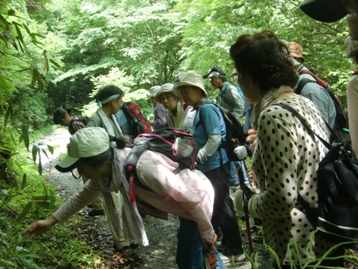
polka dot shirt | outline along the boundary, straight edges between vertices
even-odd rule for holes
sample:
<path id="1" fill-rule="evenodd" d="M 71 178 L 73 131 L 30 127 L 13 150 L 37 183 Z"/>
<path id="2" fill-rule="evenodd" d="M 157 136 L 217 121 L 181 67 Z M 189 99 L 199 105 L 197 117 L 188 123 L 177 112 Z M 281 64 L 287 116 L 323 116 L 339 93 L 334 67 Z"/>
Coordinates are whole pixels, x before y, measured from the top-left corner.
<path id="1" fill-rule="evenodd" d="M 263 222 L 264 239 L 266 244 L 272 248 L 278 256 L 281 264 L 289 264 L 291 259 L 296 264 L 299 260 L 303 262 L 312 261 L 323 254 L 332 245 L 314 238 L 313 228 L 302 211 L 301 207 L 297 202 L 297 193 L 299 192 L 305 201 L 309 203 L 311 207 L 317 207 L 317 182 L 316 173 L 320 161 L 328 150 L 315 136 L 310 135 L 300 121 L 287 110 L 274 104 L 282 103 L 288 105 L 297 111 L 308 123 L 312 130 L 328 141 L 326 126 L 318 110 L 310 100 L 300 96 L 289 99 L 282 99 L 272 104 L 260 113 L 257 134 L 257 144 L 252 157 L 252 167 L 259 185 L 260 193 L 252 197 L 249 203 L 249 211 L 251 216 L 261 218 Z"/>

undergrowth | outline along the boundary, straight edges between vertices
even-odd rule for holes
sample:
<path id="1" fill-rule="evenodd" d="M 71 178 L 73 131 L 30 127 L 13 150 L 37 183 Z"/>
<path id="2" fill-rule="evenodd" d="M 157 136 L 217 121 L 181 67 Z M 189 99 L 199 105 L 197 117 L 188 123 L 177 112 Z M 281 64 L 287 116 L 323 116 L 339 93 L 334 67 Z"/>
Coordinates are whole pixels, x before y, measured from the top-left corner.
<path id="1" fill-rule="evenodd" d="M 22 148 L 18 148 L 18 154 L 13 157 L 14 169 L 13 173 L 16 184 L 9 184 L 0 181 L 0 269 L 26 268 L 27 269 L 45 269 L 54 268 L 58 269 L 79 268 L 95 268 L 93 264 L 101 258 L 92 252 L 83 241 L 76 239 L 76 234 L 81 223 L 81 218 L 77 216 L 72 217 L 70 220 L 63 224 L 58 224 L 45 234 L 40 236 L 25 238 L 20 234 L 28 225 L 37 220 L 45 218 L 51 215 L 63 202 L 55 192 L 55 187 L 48 183 L 48 175 L 39 175 L 38 170 L 38 162 L 36 163 L 29 157 L 31 153 Z M 38 140 L 46 134 L 54 129 L 54 126 L 50 126 L 42 130 L 31 133 L 31 140 L 34 141 Z M 41 162 L 48 161 L 45 155 Z"/>

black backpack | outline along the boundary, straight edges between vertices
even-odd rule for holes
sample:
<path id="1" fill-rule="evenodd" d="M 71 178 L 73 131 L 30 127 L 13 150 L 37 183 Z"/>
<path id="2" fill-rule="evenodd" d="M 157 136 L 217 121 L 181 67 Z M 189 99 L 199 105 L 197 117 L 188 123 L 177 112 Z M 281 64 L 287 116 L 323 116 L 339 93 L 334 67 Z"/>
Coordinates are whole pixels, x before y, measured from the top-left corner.
<path id="1" fill-rule="evenodd" d="M 181 130 L 173 128 L 163 128 L 158 130 L 146 133 L 139 134 L 134 140 L 132 149 L 127 158 L 126 166 L 127 178 L 131 185 L 131 182 L 140 187 L 147 190 L 151 190 L 146 186 L 144 185 L 138 180 L 136 172 L 136 165 L 139 158 L 145 150 L 149 150 L 159 152 L 165 155 L 174 161 L 179 163 L 179 167 L 173 172 L 175 174 L 184 169 L 193 169 L 194 167 L 196 157 L 199 149 L 195 138 L 190 134 Z M 131 195 L 131 200 L 134 199 Z"/>
<path id="2" fill-rule="evenodd" d="M 276 104 L 291 112 L 304 126 L 311 134 L 316 136 L 329 150 L 325 157 L 320 162 L 317 175 L 318 208 L 310 208 L 308 203 L 304 201 L 303 197 L 298 193 L 297 201 L 303 208 L 305 214 L 313 227 L 317 228 L 319 233 L 325 238 L 335 243 L 350 242 L 349 247 L 356 248 L 358 240 L 358 159 L 351 146 L 350 141 L 330 144 L 314 132 L 300 115 L 292 108 L 283 104 Z"/>
<path id="3" fill-rule="evenodd" d="M 324 90 L 325 90 L 329 93 L 330 97 L 334 103 L 334 104 L 336 112 L 335 124 L 334 122 L 333 132 L 331 132 L 330 142 L 342 142 L 346 140 L 350 140 L 350 136 L 349 133 L 347 116 L 342 105 L 338 99 L 336 97 L 333 92 L 324 88 Z M 298 86 L 296 87 L 295 92 L 297 94 L 301 94 L 301 92 L 304 86 L 308 83 L 317 83 L 314 81 L 312 81 L 306 78 L 302 78 L 299 82 Z"/>
<path id="4" fill-rule="evenodd" d="M 201 105 L 204 106 L 207 104 L 212 104 L 219 108 L 220 111 L 224 119 L 225 124 L 226 128 L 226 137 L 225 141 L 222 141 L 220 147 L 225 149 L 229 160 L 232 161 L 239 161 L 239 159 L 235 153 L 234 154 L 234 149 L 238 146 L 247 144 L 246 141 L 247 134 L 244 133 L 242 124 L 240 123 L 230 111 L 222 107 L 218 106 L 211 102 L 207 102 Z"/>

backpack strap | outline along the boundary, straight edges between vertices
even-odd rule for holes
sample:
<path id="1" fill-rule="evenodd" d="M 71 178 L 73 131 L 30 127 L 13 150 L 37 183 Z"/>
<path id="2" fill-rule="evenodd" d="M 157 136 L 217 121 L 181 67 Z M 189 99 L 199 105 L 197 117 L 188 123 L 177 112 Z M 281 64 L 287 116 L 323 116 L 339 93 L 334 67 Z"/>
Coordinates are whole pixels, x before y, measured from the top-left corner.
<path id="1" fill-rule="evenodd" d="M 299 81 L 298 85 L 297 86 L 294 90 L 295 93 L 300 95 L 302 91 L 302 90 L 307 83 L 317 83 L 317 82 L 310 80 L 306 78 L 301 78 Z"/>
<path id="2" fill-rule="evenodd" d="M 279 106 L 291 112 L 304 126 L 310 133 L 314 135 L 329 149 L 331 148 L 331 144 L 330 143 L 326 141 L 320 136 L 310 128 L 310 127 L 298 112 L 291 107 L 285 104 L 281 103 L 277 104 L 275 104 L 275 106 Z M 330 131 L 332 134 L 333 132 L 333 130 L 332 129 L 325 120 L 324 120 L 327 127 Z"/>
<path id="3" fill-rule="evenodd" d="M 314 229 L 317 227 L 318 209 L 319 208 L 311 208 L 307 202 L 302 197 L 298 191 L 297 194 L 297 202 L 302 206 L 303 210 L 304 213 Z M 281 104 L 277 104 L 274 106 L 279 106 L 291 112 L 305 127 L 310 133 L 315 135 L 329 150 L 332 146 L 309 127 L 309 126 L 299 113 L 291 107 L 285 104 L 279 103 Z M 328 124 L 325 122 L 328 127 L 330 128 Z"/>
<path id="4" fill-rule="evenodd" d="M 127 177 L 129 184 L 129 191 L 130 201 L 135 203 L 136 199 L 134 185 L 136 185 L 141 188 L 147 190 L 151 190 L 146 185 L 142 184 L 138 178 L 137 177 L 136 171 L 136 167 L 138 160 L 144 151 L 148 148 L 148 144 L 145 144 L 141 145 L 137 145 L 133 147 L 130 153 L 127 158 L 126 167 L 126 171 Z"/>

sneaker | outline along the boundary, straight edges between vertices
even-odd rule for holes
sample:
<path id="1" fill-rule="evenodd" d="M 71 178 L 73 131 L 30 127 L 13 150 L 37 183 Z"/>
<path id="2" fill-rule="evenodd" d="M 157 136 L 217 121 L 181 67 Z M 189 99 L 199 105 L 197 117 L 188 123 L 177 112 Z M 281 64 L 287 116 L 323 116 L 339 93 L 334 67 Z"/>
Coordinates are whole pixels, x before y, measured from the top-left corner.
<path id="1" fill-rule="evenodd" d="M 221 256 L 220 254 L 221 259 L 223 263 L 240 262 L 246 259 L 246 258 L 245 254 L 241 254 L 237 255 L 226 256 L 222 254 Z"/>
<path id="2" fill-rule="evenodd" d="M 88 212 L 88 216 L 96 216 L 105 215 L 105 213 L 103 209 L 101 210 L 96 210 L 92 209 L 92 210 Z"/>

